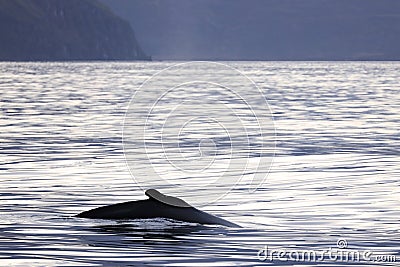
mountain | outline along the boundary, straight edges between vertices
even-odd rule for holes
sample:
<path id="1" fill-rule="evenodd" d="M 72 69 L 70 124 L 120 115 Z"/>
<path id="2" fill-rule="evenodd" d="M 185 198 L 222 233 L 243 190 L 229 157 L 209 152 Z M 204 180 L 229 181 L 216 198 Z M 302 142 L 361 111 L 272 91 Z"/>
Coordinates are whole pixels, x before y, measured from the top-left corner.
<path id="1" fill-rule="evenodd" d="M 113 9 L 118 14 L 129 21 L 135 28 L 136 34 L 153 58 L 164 59 L 191 59 L 256 60 L 400 60 L 400 0 L 189 0 L 101 0 Z"/>
<path id="2" fill-rule="evenodd" d="M 144 60 L 149 59 L 139 46 L 130 24 L 113 13 L 109 8 L 94 0 L 0 0 L 0 60 L 18 61 L 35 60 L 43 61 L 68 60 Z"/>

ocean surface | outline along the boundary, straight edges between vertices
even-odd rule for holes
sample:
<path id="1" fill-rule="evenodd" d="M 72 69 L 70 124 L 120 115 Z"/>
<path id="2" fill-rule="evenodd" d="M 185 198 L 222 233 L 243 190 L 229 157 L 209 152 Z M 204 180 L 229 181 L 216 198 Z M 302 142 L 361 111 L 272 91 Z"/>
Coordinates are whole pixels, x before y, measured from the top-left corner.
<path id="1" fill-rule="evenodd" d="M 2 62 L 0 69 L 0 266 L 400 266 L 400 62 L 224 62 L 245 75 L 256 84 L 259 90 L 246 89 L 246 98 L 268 102 L 268 110 L 250 102 L 251 108 L 216 87 L 192 88 L 191 84 L 160 99 L 155 90 L 140 87 L 147 79 L 178 62 L 10 63 Z M 142 190 L 154 185 L 157 189 L 182 197 L 203 210 L 239 224 L 242 228 L 202 225 L 162 219 L 113 221 L 75 218 L 75 214 L 98 206 L 146 198 Z M 253 135 L 245 136 L 235 120 L 237 115 L 252 109 L 265 112 L 259 118 L 267 123 L 268 141 Z M 149 106 L 155 107 L 151 122 L 145 137 L 150 143 L 145 151 L 128 150 L 138 148 L 133 141 L 143 133 L 126 128 L 126 118 L 141 117 L 136 111 Z M 261 171 L 265 179 L 258 178 L 255 190 L 249 190 L 249 184 L 237 180 L 258 174 L 253 165 L 264 161 Z M 208 180 L 222 173 L 232 190 Z M 170 87 L 179 78 L 179 74 L 162 79 Z M 227 77 L 222 70 L 209 74 L 218 81 Z M 345 252 L 361 255 L 348 259 L 337 257 Z M 316 253 L 317 258 L 301 258 L 303 252 Z M 250 163 L 250 171 L 244 167 L 242 159 Z M 188 65 L 190 71 L 204 71 L 201 65 L 197 70 Z M 236 165 L 226 165 L 230 159 L 235 159 Z M 124 156 L 124 152 L 133 154 L 132 158 Z M 141 98 L 130 100 L 140 92 Z M 175 113 L 177 106 L 185 108 Z M 189 104 L 181 99 L 192 99 Z M 240 168 L 247 170 L 243 176 Z M 158 138 L 164 133 L 166 139 Z"/>

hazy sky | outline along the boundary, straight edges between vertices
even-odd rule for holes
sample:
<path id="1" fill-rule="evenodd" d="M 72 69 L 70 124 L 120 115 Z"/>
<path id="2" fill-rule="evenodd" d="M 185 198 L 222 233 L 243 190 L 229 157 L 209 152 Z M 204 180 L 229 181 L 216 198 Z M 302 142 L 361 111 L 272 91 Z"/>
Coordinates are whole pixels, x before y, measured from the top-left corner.
<path id="1" fill-rule="evenodd" d="M 400 1 L 394 0 L 220 0 L 161 0 L 102 0 L 118 14 L 131 22 L 138 39 L 144 50 L 155 58 L 186 59 L 378 59 L 400 59 L 400 27 Z"/>

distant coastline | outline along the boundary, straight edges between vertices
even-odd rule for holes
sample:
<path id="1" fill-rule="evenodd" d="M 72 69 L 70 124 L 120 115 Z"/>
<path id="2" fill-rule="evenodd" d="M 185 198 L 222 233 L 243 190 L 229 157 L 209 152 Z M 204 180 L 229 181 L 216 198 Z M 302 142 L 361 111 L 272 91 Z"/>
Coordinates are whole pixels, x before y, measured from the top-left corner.
<path id="1" fill-rule="evenodd" d="M 147 55 L 140 46 L 129 23 L 116 15 L 107 7 L 94 0 L 43 0 L 39 1 L 31 0 L 2 0 L 0 4 L 0 18 L 2 22 L 0 26 L 0 61 L 30 62 L 35 61 L 78 61 L 131 60 L 151 60 L 151 56 Z"/>
<path id="2" fill-rule="evenodd" d="M 394 0 L 220 0 L 192 0 L 188 1 L 170 0 L 99 0 L 107 5 L 117 14 L 131 23 L 134 27 L 136 35 L 147 52 L 152 55 L 153 59 L 178 60 L 186 60 L 287 61 L 367 61 L 400 60 L 400 1 Z"/>

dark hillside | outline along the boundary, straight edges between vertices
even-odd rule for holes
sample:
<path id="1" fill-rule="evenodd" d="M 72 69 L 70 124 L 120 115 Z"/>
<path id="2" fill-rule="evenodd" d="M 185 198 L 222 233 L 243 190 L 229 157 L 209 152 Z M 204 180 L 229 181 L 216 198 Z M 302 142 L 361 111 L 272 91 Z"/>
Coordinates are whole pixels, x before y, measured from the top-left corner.
<path id="1" fill-rule="evenodd" d="M 50 60 L 124 60 L 147 59 L 147 57 L 139 46 L 129 23 L 120 18 L 105 6 L 97 1 L 89 0 L 0 0 L 0 60 Z"/>

